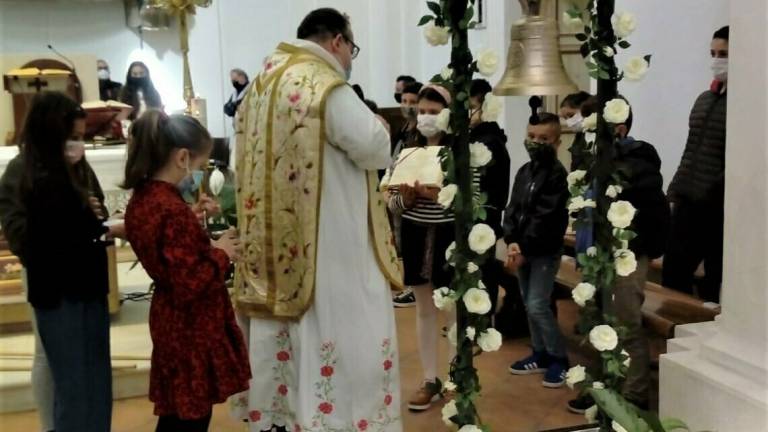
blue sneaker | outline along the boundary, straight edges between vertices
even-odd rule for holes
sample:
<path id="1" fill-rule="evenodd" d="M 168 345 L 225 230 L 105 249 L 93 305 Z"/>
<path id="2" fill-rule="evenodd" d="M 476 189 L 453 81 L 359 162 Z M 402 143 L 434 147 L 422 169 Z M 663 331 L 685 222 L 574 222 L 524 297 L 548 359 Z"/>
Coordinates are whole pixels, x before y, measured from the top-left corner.
<path id="1" fill-rule="evenodd" d="M 548 388 L 560 388 L 565 384 L 567 371 L 569 367 L 568 360 L 566 359 L 553 359 L 550 365 L 546 371 L 542 385 Z"/>
<path id="2" fill-rule="evenodd" d="M 509 369 L 509 373 L 516 375 L 526 375 L 544 373 L 547 371 L 551 362 L 547 352 L 538 352 L 534 351 L 532 355 L 511 365 Z"/>

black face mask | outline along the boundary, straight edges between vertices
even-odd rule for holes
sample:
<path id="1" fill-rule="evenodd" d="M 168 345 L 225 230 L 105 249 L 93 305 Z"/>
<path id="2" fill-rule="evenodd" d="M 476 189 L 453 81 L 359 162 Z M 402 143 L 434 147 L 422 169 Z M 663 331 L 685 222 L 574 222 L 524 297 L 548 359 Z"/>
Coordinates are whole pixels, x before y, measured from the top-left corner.
<path id="1" fill-rule="evenodd" d="M 235 80 L 233 80 L 232 83 L 233 86 L 238 93 L 242 91 L 247 85 L 247 83 L 242 84 Z"/>
<path id="2" fill-rule="evenodd" d="M 128 82 L 127 83 L 129 86 L 143 88 L 147 87 L 149 80 L 147 77 L 132 77 L 132 76 L 128 78 Z"/>
<path id="3" fill-rule="evenodd" d="M 526 149 L 532 161 L 540 161 L 538 162 L 546 161 L 554 159 L 556 155 L 555 150 L 553 146 L 549 144 L 535 142 L 528 139 L 526 139 L 524 143 Z"/>
<path id="4" fill-rule="evenodd" d="M 398 104 L 400 104 L 402 101 L 402 94 L 400 93 L 395 93 L 394 96 L 395 99 Z"/>

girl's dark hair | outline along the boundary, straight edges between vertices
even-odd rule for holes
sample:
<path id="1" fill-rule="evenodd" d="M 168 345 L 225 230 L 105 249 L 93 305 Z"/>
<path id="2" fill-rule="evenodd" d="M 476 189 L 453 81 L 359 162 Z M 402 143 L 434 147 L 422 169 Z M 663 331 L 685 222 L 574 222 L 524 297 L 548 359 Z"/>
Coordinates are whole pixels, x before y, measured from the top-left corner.
<path id="1" fill-rule="evenodd" d="M 130 64 L 127 71 L 124 85 L 121 89 L 118 97 L 119 101 L 133 106 L 134 110 L 129 118 L 134 119 L 138 116 L 140 102 L 139 101 L 138 91 L 142 90 L 145 102 L 148 108 L 158 108 L 162 107 L 162 100 L 151 79 L 149 69 L 143 62 L 137 61 Z M 141 66 L 146 72 L 146 77 L 144 81 L 144 87 L 140 87 L 134 84 L 135 79 L 131 78 L 131 70 L 136 66 Z"/>
<path id="2" fill-rule="evenodd" d="M 481 103 L 485 101 L 485 96 L 493 91 L 491 84 L 487 80 L 483 79 L 474 79 L 471 84 L 470 91 L 470 97 L 478 97 Z"/>
<path id="3" fill-rule="evenodd" d="M 22 193 L 26 193 L 32 189 L 35 179 L 45 176 L 53 176 L 64 181 L 69 181 L 78 190 L 73 178 L 72 171 L 65 159 L 65 143 L 73 134 L 75 120 L 85 118 L 87 113 L 72 99 L 61 92 L 43 92 L 36 95 L 33 99 L 23 127 L 21 151 L 25 168 L 22 180 Z"/>
<path id="4" fill-rule="evenodd" d="M 125 179 L 121 187 L 125 189 L 133 189 L 151 179 L 159 170 L 165 166 L 175 149 L 188 149 L 193 157 L 208 151 L 212 146 L 212 140 L 208 131 L 193 117 L 180 115 L 168 116 L 159 110 L 149 110 L 134 123 L 131 128 L 125 172 Z"/>
<path id="5" fill-rule="evenodd" d="M 438 91 L 434 89 L 429 87 L 425 87 L 420 91 L 418 99 L 419 101 L 424 100 L 430 101 L 434 102 L 439 103 L 446 107 L 448 106 L 448 102 L 446 100 Z"/>
<path id="6" fill-rule="evenodd" d="M 570 94 L 563 99 L 560 106 L 562 108 L 566 107 L 574 109 L 578 109 L 582 107 L 583 104 L 589 100 L 593 96 L 589 93 L 584 91 L 580 91 L 576 93 Z"/>

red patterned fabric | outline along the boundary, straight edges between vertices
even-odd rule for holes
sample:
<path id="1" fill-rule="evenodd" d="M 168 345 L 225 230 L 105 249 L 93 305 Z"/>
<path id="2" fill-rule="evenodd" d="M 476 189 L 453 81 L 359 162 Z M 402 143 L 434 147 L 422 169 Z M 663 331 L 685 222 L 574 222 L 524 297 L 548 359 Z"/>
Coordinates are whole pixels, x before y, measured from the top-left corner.
<path id="1" fill-rule="evenodd" d="M 127 237 L 141 263 L 156 285 L 151 306 L 149 323 L 153 346 L 149 397 L 155 404 L 155 415 L 176 415 L 183 419 L 201 418 L 209 414 L 213 404 L 224 402 L 229 396 L 247 389 L 250 372 L 248 355 L 242 334 L 236 322 L 229 295 L 225 286 L 225 275 L 230 264 L 227 255 L 223 251 L 211 247 L 209 238 L 196 219 L 194 214 L 172 184 L 152 181 L 135 190 L 126 212 L 126 225 Z"/>

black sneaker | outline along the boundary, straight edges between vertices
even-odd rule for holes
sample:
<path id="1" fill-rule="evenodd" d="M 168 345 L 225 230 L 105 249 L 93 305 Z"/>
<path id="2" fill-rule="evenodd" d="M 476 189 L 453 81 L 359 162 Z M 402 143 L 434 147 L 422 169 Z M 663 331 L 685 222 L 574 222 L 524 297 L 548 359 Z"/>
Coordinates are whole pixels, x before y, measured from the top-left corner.
<path id="1" fill-rule="evenodd" d="M 595 405 L 595 402 L 591 396 L 587 395 L 579 396 L 579 397 L 568 402 L 568 411 L 569 411 L 575 414 L 583 414 L 590 408 Z"/>
<path id="2" fill-rule="evenodd" d="M 541 374 L 546 373 L 552 361 L 546 352 L 538 352 L 534 351 L 531 355 L 521 360 L 516 362 L 510 366 L 509 371 L 511 374 L 518 375 Z"/>
<path id="3" fill-rule="evenodd" d="M 394 307 L 399 308 L 405 308 L 414 307 L 416 303 L 415 297 L 412 288 L 408 287 L 405 290 L 395 296 L 393 300 Z"/>

